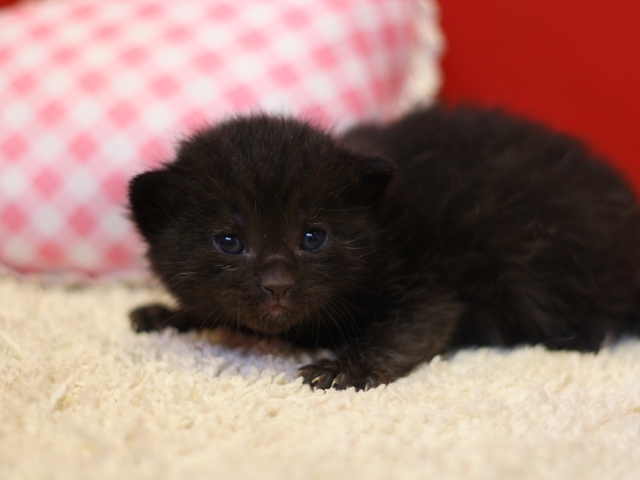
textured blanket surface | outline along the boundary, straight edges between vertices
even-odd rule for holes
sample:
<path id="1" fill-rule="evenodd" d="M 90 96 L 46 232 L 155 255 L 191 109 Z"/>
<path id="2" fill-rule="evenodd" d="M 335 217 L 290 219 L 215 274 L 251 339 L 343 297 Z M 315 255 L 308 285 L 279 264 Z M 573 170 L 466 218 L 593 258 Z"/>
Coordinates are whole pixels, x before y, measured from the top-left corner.
<path id="1" fill-rule="evenodd" d="M 313 392 L 294 375 L 298 366 L 319 354 L 293 350 L 286 345 L 216 332 L 180 335 L 172 332 L 135 335 L 128 326 L 127 311 L 135 305 L 164 298 L 159 290 L 117 284 L 85 287 L 43 286 L 0 277 L 0 478 L 5 479 L 350 479 L 640 479 L 640 341 L 632 339 L 616 343 L 596 355 L 571 352 L 548 352 L 540 347 L 464 350 L 448 358 L 437 358 L 392 385 L 365 392 L 345 391 Z"/>

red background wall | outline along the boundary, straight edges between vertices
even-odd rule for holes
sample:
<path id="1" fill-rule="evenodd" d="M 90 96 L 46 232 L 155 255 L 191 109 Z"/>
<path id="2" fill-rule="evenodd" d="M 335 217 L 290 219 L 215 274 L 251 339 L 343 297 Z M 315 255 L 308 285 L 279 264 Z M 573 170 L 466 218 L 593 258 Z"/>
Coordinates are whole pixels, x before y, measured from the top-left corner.
<path id="1" fill-rule="evenodd" d="M 595 150 L 605 155 L 631 178 L 638 193 L 640 188 L 640 2 L 636 0 L 439 0 L 443 27 L 447 43 L 447 51 L 444 58 L 444 88 L 442 94 L 445 101 L 456 102 L 464 100 L 493 106 L 498 105 L 543 121 L 561 130 L 573 133 L 587 140 Z"/>

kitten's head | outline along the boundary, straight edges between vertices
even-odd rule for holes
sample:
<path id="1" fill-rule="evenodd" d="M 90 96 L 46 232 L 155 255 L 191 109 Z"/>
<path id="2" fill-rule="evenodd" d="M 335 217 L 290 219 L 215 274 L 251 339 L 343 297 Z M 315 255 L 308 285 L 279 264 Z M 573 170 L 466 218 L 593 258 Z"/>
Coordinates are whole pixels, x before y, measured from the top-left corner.
<path id="1" fill-rule="evenodd" d="M 200 316 L 265 333 L 280 333 L 300 324 L 310 315 L 325 312 L 330 319 L 342 318 L 350 310 L 349 299 L 353 293 L 366 288 L 371 274 L 371 255 L 376 249 L 376 225 L 373 217 L 377 201 L 393 172 L 393 164 L 380 158 L 366 157 L 340 148 L 329 135 L 296 120 L 259 116 L 232 120 L 195 135 L 181 145 L 175 161 L 158 170 L 139 175 L 131 181 L 129 196 L 133 219 L 149 245 L 148 254 L 153 269 L 184 308 L 190 308 Z"/>

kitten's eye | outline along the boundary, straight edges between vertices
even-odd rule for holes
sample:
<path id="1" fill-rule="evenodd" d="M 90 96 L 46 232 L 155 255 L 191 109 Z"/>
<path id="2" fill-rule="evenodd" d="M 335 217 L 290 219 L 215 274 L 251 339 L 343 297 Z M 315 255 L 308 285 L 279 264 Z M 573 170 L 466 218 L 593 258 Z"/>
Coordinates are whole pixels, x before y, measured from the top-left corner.
<path id="1" fill-rule="evenodd" d="M 243 253 L 246 251 L 245 246 L 243 242 L 239 237 L 229 234 L 222 234 L 215 237 L 215 244 L 220 251 L 226 254 L 233 255 L 238 255 Z"/>
<path id="2" fill-rule="evenodd" d="M 301 246 L 302 249 L 308 251 L 315 251 L 321 248 L 324 244 L 328 235 L 322 230 L 318 229 L 308 230 L 309 231 L 304 232 L 302 239 Z"/>

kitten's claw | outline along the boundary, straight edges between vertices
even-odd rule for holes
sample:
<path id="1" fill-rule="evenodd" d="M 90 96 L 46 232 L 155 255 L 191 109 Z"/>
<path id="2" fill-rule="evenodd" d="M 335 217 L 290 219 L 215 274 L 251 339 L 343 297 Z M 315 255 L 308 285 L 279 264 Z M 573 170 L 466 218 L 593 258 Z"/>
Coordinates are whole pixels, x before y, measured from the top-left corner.
<path id="1" fill-rule="evenodd" d="M 327 389 L 331 388 L 341 390 L 353 387 L 357 390 L 368 390 L 393 380 L 383 380 L 379 375 L 374 372 L 369 372 L 357 365 L 339 361 L 340 360 L 321 360 L 311 364 L 301 367 L 298 371 L 298 375 L 303 378 L 304 383 L 308 384 L 314 389 Z"/>
<path id="2" fill-rule="evenodd" d="M 349 383 L 349 379 L 347 375 L 344 373 L 340 373 L 336 375 L 336 376 L 333 380 L 330 387 L 332 388 L 339 389 L 343 389 L 345 384 Z"/>
<path id="3" fill-rule="evenodd" d="M 311 380 L 310 384 L 312 385 L 321 384 L 326 379 L 327 375 L 326 373 L 322 373 L 320 374 Z"/>
<path id="4" fill-rule="evenodd" d="M 376 388 L 382 384 L 381 380 L 376 376 L 368 376 L 365 382 L 364 389 L 366 391 L 371 389 Z"/>
<path id="5" fill-rule="evenodd" d="M 313 389 L 314 388 L 325 389 L 330 387 L 332 382 L 331 376 L 326 372 L 322 372 L 316 376 L 309 382 Z"/>

